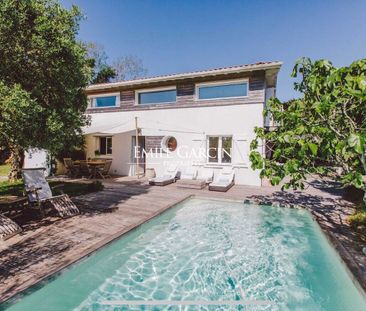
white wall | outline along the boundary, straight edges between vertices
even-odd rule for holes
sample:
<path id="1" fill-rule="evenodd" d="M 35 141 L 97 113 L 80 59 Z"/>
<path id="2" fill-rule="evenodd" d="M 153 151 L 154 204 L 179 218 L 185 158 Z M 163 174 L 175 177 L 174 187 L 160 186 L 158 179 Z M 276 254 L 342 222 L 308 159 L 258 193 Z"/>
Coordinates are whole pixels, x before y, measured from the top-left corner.
<path id="1" fill-rule="evenodd" d="M 119 134 L 114 134 L 112 137 L 112 155 L 101 155 L 97 157 L 111 159 L 113 160 L 110 171 L 111 174 L 122 175 L 131 175 L 131 167 L 130 163 L 131 159 L 131 150 L 133 131 Z M 95 158 L 95 150 L 98 150 L 99 146 L 99 137 L 94 135 L 86 135 L 86 154 L 87 158 Z"/>
<path id="2" fill-rule="evenodd" d="M 118 121 L 132 129 L 134 125 L 134 117 L 137 116 L 139 125 L 142 129 L 142 136 L 174 136 L 177 140 L 179 146 L 183 145 L 197 150 L 201 147 L 205 148 L 207 135 L 224 135 L 233 136 L 233 151 L 232 166 L 235 171 L 237 184 L 260 185 L 259 172 L 251 170 L 248 151 L 250 142 L 254 136 L 254 126 L 263 126 L 263 103 L 254 104 L 210 107 L 169 109 L 163 110 L 117 112 L 92 114 L 92 119 L 95 124 L 114 124 Z M 130 174 L 131 148 L 131 143 L 134 130 L 126 133 L 113 135 L 113 160 L 111 172 L 124 175 Z M 155 169 L 158 174 L 162 173 L 167 163 L 173 162 L 181 166 L 188 164 L 193 165 L 200 170 L 214 169 L 217 173 L 224 166 L 206 163 L 205 159 L 195 160 L 191 158 L 181 159 L 175 151 L 170 159 L 148 157 L 146 167 Z M 92 135 L 87 135 L 88 157 L 94 157 L 94 150 L 97 149 L 96 138 Z"/>

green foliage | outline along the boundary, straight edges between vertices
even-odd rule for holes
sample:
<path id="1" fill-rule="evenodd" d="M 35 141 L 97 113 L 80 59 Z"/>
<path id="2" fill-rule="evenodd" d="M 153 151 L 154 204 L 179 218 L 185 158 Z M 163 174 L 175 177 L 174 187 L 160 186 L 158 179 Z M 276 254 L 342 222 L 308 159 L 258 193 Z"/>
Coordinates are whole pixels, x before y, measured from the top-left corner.
<path id="1" fill-rule="evenodd" d="M 112 67 L 108 66 L 104 66 L 99 72 L 97 72 L 96 76 L 92 81 L 91 83 L 93 84 L 102 83 L 106 83 L 111 82 L 112 79 L 116 76 L 116 72 L 115 71 Z"/>
<path id="2" fill-rule="evenodd" d="M 31 147 L 36 141 L 34 135 L 39 125 L 38 122 L 42 120 L 40 117 L 44 109 L 39 103 L 31 98 L 29 93 L 23 90 L 20 85 L 16 84 L 10 87 L 5 85 L 0 79 L 0 145 L 4 146 L 21 146 L 25 148 Z"/>
<path id="3" fill-rule="evenodd" d="M 84 89 L 90 79 L 91 71 L 90 62 L 87 58 L 85 45 L 78 42 L 76 38 L 82 16 L 78 8 L 74 6 L 69 10 L 65 9 L 55 0 L 32 0 L 24 1 L 2 0 L 0 4 L 0 93 L 9 95 L 0 98 L 1 119 L 0 129 L 5 132 L 0 139 L 3 145 L 9 145 L 14 144 L 22 150 L 31 146 L 48 149 L 54 154 L 63 149 L 65 145 L 79 145 L 82 141 L 81 129 L 88 121 L 83 114 L 87 106 L 87 102 Z"/>
<path id="4" fill-rule="evenodd" d="M 329 176 L 340 181 L 345 185 L 353 185 L 359 188 L 364 186 L 364 176 L 366 172 L 365 159 L 366 119 L 366 59 L 357 61 L 346 67 L 336 68 L 328 60 L 320 60 L 313 62 L 307 58 L 302 58 L 296 64 L 293 71 L 293 77 L 300 76 L 300 81 L 295 84 L 295 89 L 303 93 L 302 98 L 283 103 L 276 98 L 270 99 L 264 114 L 271 117 L 277 126 L 273 131 L 266 131 L 262 128 L 255 128 L 256 137 L 251 144 L 251 151 L 250 158 L 253 169 L 261 169 L 261 176 L 269 178 L 272 184 L 278 185 L 286 177 L 290 178 L 284 183 L 283 188 L 304 188 L 304 182 L 308 175 L 315 174 L 322 176 Z M 272 159 L 265 159 L 258 150 L 258 146 L 263 142 L 269 142 L 274 146 Z"/>
<path id="5" fill-rule="evenodd" d="M 352 228 L 353 228 L 357 231 L 365 235 L 366 238 L 366 210 L 359 210 L 361 211 L 357 211 L 354 215 L 349 216 L 348 220 Z"/>

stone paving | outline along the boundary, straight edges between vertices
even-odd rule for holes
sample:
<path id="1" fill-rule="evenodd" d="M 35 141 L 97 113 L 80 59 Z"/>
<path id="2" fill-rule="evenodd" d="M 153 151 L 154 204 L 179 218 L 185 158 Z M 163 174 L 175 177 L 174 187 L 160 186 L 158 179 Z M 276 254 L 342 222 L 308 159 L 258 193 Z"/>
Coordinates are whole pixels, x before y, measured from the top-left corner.
<path id="1" fill-rule="evenodd" d="M 82 214 L 73 218 L 63 219 L 48 217 L 41 221 L 34 221 L 24 225 L 22 234 L 14 237 L 0 244 L 0 302 L 5 300 L 89 254 L 179 202 L 193 195 L 205 197 L 220 198 L 239 200 L 249 200 L 255 203 L 267 203 L 280 205 L 285 207 L 300 206 L 308 209 L 314 216 L 353 274 L 355 282 L 366 290 L 366 257 L 362 252 L 362 247 L 364 243 L 359 236 L 352 231 L 346 220 L 347 216 L 354 212 L 352 204 L 342 200 L 338 192 L 314 182 L 305 190 L 301 192 L 295 192 L 291 191 L 283 192 L 277 187 L 268 187 L 235 186 L 225 193 L 213 192 L 206 189 L 200 190 L 185 189 L 177 188 L 175 184 L 163 187 L 151 186 L 144 179 L 138 180 L 130 178 L 117 178 L 112 180 L 105 181 L 105 187 L 103 191 L 82 196 L 73 199 L 82 210 Z"/>

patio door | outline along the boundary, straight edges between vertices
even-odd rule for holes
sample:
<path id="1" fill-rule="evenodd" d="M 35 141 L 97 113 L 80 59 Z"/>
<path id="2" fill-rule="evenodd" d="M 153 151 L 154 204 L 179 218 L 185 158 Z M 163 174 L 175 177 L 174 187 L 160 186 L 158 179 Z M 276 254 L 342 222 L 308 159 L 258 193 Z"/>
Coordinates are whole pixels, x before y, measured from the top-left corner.
<path id="1" fill-rule="evenodd" d="M 132 147 L 131 154 L 133 166 L 133 175 L 136 176 L 138 172 L 141 176 L 141 174 L 145 174 L 145 161 L 146 163 L 145 153 L 142 151 L 145 150 L 145 137 L 143 136 L 138 136 L 138 140 L 139 148 L 135 148 L 136 146 L 136 137 L 132 135 Z M 138 159 L 138 169 L 137 166 L 137 157 Z"/>

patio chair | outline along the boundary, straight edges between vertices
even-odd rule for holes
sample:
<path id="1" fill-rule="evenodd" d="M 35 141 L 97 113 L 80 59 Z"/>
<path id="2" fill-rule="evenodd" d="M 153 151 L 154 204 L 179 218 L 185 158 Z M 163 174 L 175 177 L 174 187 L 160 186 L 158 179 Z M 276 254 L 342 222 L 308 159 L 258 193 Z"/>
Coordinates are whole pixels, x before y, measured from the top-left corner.
<path id="1" fill-rule="evenodd" d="M 72 158 L 65 158 L 63 159 L 65 167 L 67 171 L 66 174 L 70 177 L 76 177 L 78 175 L 79 169 L 79 168 L 75 166 L 72 160 Z"/>
<path id="2" fill-rule="evenodd" d="M 99 167 L 98 173 L 103 179 L 107 178 L 111 178 L 110 174 L 109 176 L 109 172 L 112 162 L 112 160 L 108 160 L 104 161 L 104 166 L 100 168 Z"/>
<path id="3" fill-rule="evenodd" d="M 90 178 L 92 173 L 90 168 L 86 160 L 80 160 L 80 164 L 79 173 L 81 176 L 82 177 L 86 176 L 84 177 Z"/>
<path id="4" fill-rule="evenodd" d="M 227 191 L 234 185 L 234 174 L 231 168 L 223 168 L 218 177 L 213 182 L 209 184 L 209 190 L 214 191 L 226 192 Z"/>
<path id="5" fill-rule="evenodd" d="M 169 165 L 165 170 L 163 174 L 154 178 L 149 179 L 149 184 L 151 185 L 164 186 L 175 182 L 178 177 L 179 172 L 176 165 Z"/>
<path id="6" fill-rule="evenodd" d="M 76 215 L 80 213 L 79 210 L 74 203 L 70 199 L 67 194 L 57 195 L 59 196 L 53 196 L 52 191 L 48 183 L 45 178 L 44 172 L 46 168 L 31 168 L 27 169 L 23 169 L 22 174 L 27 195 L 29 204 L 38 208 L 40 211 L 42 217 L 44 216 L 46 207 L 49 206 L 55 210 L 58 214 L 62 218 Z"/>
<path id="7" fill-rule="evenodd" d="M 5 216 L 0 214 L 0 239 L 2 240 L 6 240 L 22 231 L 21 227 L 12 220 L 9 218 Z"/>

